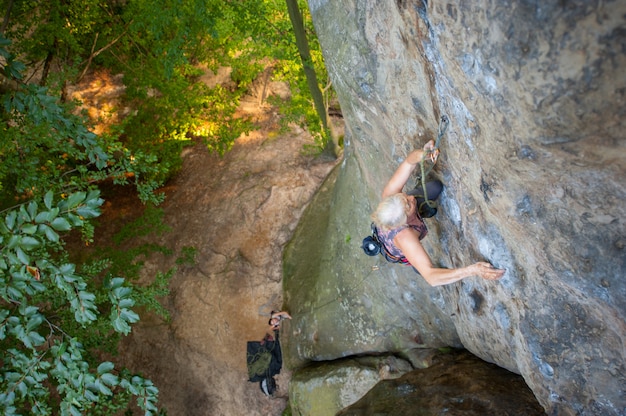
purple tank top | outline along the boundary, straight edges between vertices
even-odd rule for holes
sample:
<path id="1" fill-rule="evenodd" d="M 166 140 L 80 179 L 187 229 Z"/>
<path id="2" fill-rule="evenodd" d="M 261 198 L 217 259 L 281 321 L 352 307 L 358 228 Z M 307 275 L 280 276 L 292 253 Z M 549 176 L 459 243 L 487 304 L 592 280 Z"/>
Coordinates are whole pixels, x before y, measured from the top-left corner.
<path id="1" fill-rule="evenodd" d="M 401 250 L 401 249 L 396 246 L 393 240 L 399 232 L 409 227 L 415 229 L 419 234 L 419 240 L 422 240 L 426 236 L 428 231 L 426 226 L 422 219 L 416 213 L 414 216 L 410 217 L 405 225 L 386 231 L 377 228 L 377 231 L 379 239 L 385 246 L 390 254 L 397 257 L 405 257 Z"/>

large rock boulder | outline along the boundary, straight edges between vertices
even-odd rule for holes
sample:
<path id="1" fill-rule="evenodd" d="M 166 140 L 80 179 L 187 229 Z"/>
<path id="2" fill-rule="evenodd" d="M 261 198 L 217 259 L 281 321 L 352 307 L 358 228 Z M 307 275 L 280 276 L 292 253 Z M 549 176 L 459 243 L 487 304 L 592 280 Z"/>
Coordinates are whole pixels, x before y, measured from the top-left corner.
<path id="1" fill-rule="evenodd" d="M 292 414 L 301 415 L 333 416 L 339 411 L 357 401 L 381 380 L 396 378 L 411 370 L 410 364 L 393 356 L 382 357 L 370 357 L 352 358 L 335 362 L 325 362 L 310 366 L 298 372 L 295 377 L 290 380 L 289 393 Z"/>
<path id="2" fill-rule="evenodd" d="M 436 363 L 425 369 L 415 371 L 398 378 L 380 382 L 358 402 L 337 413 L 337 416 L 381 415 L 392 416 L 421 415 L 425 416 L 436 415 L 483 416 L 487 415 L 510 416 L 541 416 L 545 413 L 521 378 L 495 365 L 485 365 L 483 361 L 465 352 L 456 352 L 440 355 Z"/>
<path id="3" fill-rule="evenodd" d="M 346 0 L 340 2 L 309 0 L 309 5 L 328 69 L 341 104 L 347 126 L 344 160 L 317 195 L 317 209 L 310 208 L 285 255 L 284 296 L 294 318 L 285 341 L 286 361 L 293 369 L 307 362 L 371 353 L 403 353 L 417 347 L 462 346 L 482 359 L 521 375 L 549 414 L 618 414 L 626 412 L 625 326 L 626 216 L 626 151 L 624 147 L 626 68 L 624 19 L 626 3 L 618 1 L 532 4 L 505 1 L 451 2 Z M 365 256 L 359 247 L 370 226 L 369 214 L 378 202 L 384 184 L 408 152 L 435 137 L 441 115 L 447 115 L 450 121 L 435 174 L 445 185 L 437 217 L 427 220 L 429 234 L 423 243 L 437 265 L 457 268 L 483 259 L 508 270 L 499 282 L 470 278 L 441 288 L 432 288 L 410 269 Z"/>

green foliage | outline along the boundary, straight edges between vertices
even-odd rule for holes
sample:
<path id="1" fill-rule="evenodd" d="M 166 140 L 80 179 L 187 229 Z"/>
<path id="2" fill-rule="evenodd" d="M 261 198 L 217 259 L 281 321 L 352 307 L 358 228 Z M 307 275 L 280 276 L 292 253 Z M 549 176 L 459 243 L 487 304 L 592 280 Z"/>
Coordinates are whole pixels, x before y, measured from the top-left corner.
<path id="1" fill-rule="evenodd" d="M 198 80 L 197 63 L 204 62 L 215 68 L 223 63 L 228 64 L 228 53 L 219 37 L 228 38 L 228 34 L 222 31 L 236 27 L 237 22 L 225 24 L 222 16 L 223 2 L 215 0 L 170 0 L 155 2 L 151 0 L 133 0 L 126 2 L 112 2 L 96 0 L 17 1 L 13 6 L 10 22 L 5 33 L 14 43 L 8 56 L 20 55 L 32 62 L 53 62 L 57 71 L 44 71 L 41 85 L 48 85 L 52 95 L 62 92 L 67 83 L 74 83 L 90 67 L 104 67 L 116 73 L 123 73 L 127 102 L 134 110 L 110 135 L 103 137 L 106 147 L 119 141 L 136 159 L 149 164 L 142 172 L 138 172 L 140 191 L 145 197 L 144 186 L 151 187 L 169 178 L 181 168 L 180 149 L 191 137 L 202 137 L 212 150 L 222 153 L 228 150 L 239 135 L 249 130 L 249 122 L 233 120 L 239 97 L 246 90 L 228 91 L 218 88 L 210 89 Z M 3 69 L 5 73 L 16 73 L 11 60 Z M 46 170 L 62 165 L 51 160 Z M 44 158 L 30 158 L 35 167 Z M 25 137 L 36 132 L 24 130 Z M 49 151 L 45 146 L 41 152 L 45 154 Z M 43 95 L 48 95 L 48 90 L 42 90 Z"/>
<path id="2" fill-rule="evenodd" d="M 168 320 L 170 317 L 169 311 L 163 307 L 159 300 L 169 294 L 169 283 L 176 269 L 172 268 L 165 273 L 157 272 L 154 281 L 148 285 L 136 287 L 136 290 L 133 295 L 133 298 L 138 306 L 146 307 L 147 310 L 151 311 Z"/>
<path id="3" fill-rule="evenodd" d="M 0 191 L 26 199 L 49 190 L 55 193 L 66 193 L 87 189 L 94 183 L 111 177 L 117 184 L 126 184 L 133 178 L 142 199 L 159 202 L 161 198 L 151 192 L 161 184 L 154 178 L 154 172 L 159 170 L 156 158 L 143 152 L 132 153 L 118 141 L 106 141 L 89 131 L 83 118 L 72 113 L 72 106 L 60 103 L 58 99 L 48 94 L 48 88 L 28 84 L 0 95 L 2 126 L 0 130 Z M 7 51 L 0 48 L 0 53 Z"/>
<path id="4" fill-rule="evenodd" d="M 315 70 L 318 79 L 323 80 L 328 79 L 321 51 L 308 10 L 308 6 L 304 0 L 297 3 L 302 14 L 311 60 L 303 64 L 295 39 L 294 30 L 287 14 L 285 0 L 277 2 L 267 2 L 273 4 L 273 8 L 269 8 L 265 17 L 266 23 L 275 30 L 266 30 L 257 43 L 264 43 L 273 47 L 267 48 L 274 60 L 274 80 L 287 82 L 291 91 L 291 97 L 285 101 L 275 98 L 269 100 L 271 104 L 278 106 L 280 113 L 284 116 L 282 120 L 283 127 L 292 122 L 308 129 L 315 139 L 317 150 L 321 150 L 331 138 L 330 132 L 325 130 L 321 119 L 315 107 L 305 74 L 303 65 L 307 65 Z M 329 86 L 321 85 L 320 90 L 324 91 L 326 106 L 335 99 L 334 92 Z"/>
<path id="5" fill-rule="evenodd" d="M 127 98 L 136 112 L 125 120 L 119 131 L 129 148 L 157 155 L 163 180 L 180 170 L 180 146 L 191 137 L 201 137 L 210 149 L 221 154 L 230 149 L 236 138 L 250 129 L 250 124 L 244 120 L 235 119 L 234 114 L 245 89 L 227 90 L 220 86 L 209 88 L 197 78 L 201 74 L 196 64 L 201 63 L 215 69 L 231 62 L 222 40 L 229 38 L 236 23 L 223 18 L 229 4 L 219 0 L 161 0 L 155 8 L 155 1 L 136 0 L 129 2 L 119 13 L 121 20 L 130 23 L 124 29 L 127 33 L 113 48 L 115 53 L 103 55 L 101 59 L 109 67 L 124 73 L 124 82 L 127 87 Z M 256 65 L 247 63 L 248 68 Z"/>
<path id="6" fill-rule="evenodd" d="M 195 262 L 195 258 L 197 251 L 198 250 L 194 247 L 184 246 L 181 251 L 181 255 L 182 256 L 177 259 L 176 264 L 181 265 L 194 265 L 196 261 Z"/>
<path id="7" fill-rule="evenodd" d="M 147 204 L 142 215 L 137 220 L 124 224 L 121 229 L 113 238 L 113 242 L 118 245 L 132 237 L 149 235 L 151 233 L 161 234 L 170 230 L 170 228 L 163 224 L 162 220 L 164 213 L 162 208 L 157 207 L 152 204 Z"/>
<path id="8" fill-rule="evenodd" d="M 290 404 L 288 403 L 286 408 L 283 411 L 281 415 L 282 416 L 293 416 L 293 412 L 292 412 Z"/>
<path id="9" fill-rule="evenodd" d="M 90 261 L 94 265 L 103 265 L 98 270 L 94 270 L 94 275 L 105 276 L 105 279 L 109 279 L 113 276 L 125 275 L 127 281 L 133 282 L 137 280 L 144 265 L 143 261 L 138 260 L 156 252 L 171 256 L 172 251 L 164 247 L 153 243 L 141 244 L 133 243 L 133 239 L 138 237 L 155 236 L 168 232 L 170 228 L 162 223 L 163 210 L 152 205 L 147 205 L 142 216 L 136 220 L 124 225 L 121 230 L 111 239 L 116 246 L 99 248 L 92 256 Z M 169 312 L 157 300 L 169 294 L 168 284 L 177 269 L 173 268 L 164 273 L 157 272 L 152 282 L 147 285 L 135 286 L 131 296 L 137 306 L 143 306 L 165 319 L 169 319 Z M 182 251 L 182 258 L 176 260 L 176 264 L 194 263 L 193 255 L 196 249 L 185 247 Z M 113 353 L 118 340 L 116 340 L 109 351 Z M 128 247 L 118 247 L 123 243 L 128 243 Z"/>
<path id="10" fill-rule="evenodd" d="M 313 108 L 284 0 L 245 1 L 199 0 L 131 0 L 124 2 L 112 2 L 101 0 L 39 0 L 23 1 L 15 0 L 5 35 L 14 40 L 10 56 L 19 55 L 34 63 L 54 64 L 55 71 L 46 71 L 40 84 L 49 86 L 53 95 L 61 92 L 67 83 L 74 83 L 90 68 L 107 68 L 114 73 L 123 73 L 128 105 L 135 109 L 106 141 L 119 141 L 137 157 L 142 154 L 158 167 L 142 172 L 142 182 L 152 184 L 168 179 L 180 169 L 180 148 L 192 137 L 201 137 L 211 150 L 222 153 L 230 149 L 235 139 L 251 129 L 251 123 L 233 118 L 239 99 L 268 63 L 274 67 L 277 80 L 286 80 L 292 88 L 292 100 L 281 107 L 289 114 L 288 121 L 295 120 L 311 129 L 321 146 L 327 137 Z M 232 78 L 236 85 L 236 89 L 209 88 L 198 79 L 199 69 L 205 66 L 215 71 L 222 66 L 232 67 Z M 300 8 L 304 16 L 314 66 L 320 79 L 327 78 L 306 3 L 300 0 Z M 2 69 L 7 73 L 17 73 L 12 60 Z"/>
<path id="11" fill-rule="evenodd" d="M 119 371 L 109 362 L 100 363 L 95 354 L 105 344 L 130 331 L 131 325 L 139 319 L 132 309 L 137 301 L 132 288 L 122 277 L 110 277 L 103 286 L 92 272 L 102 270 L 102 265 L 80 268 L 67 260 L 62 236 L 73 229 L 79 229 L 87 241 L 93 237 L 92 220 L 99 216 L 102 202 L 99 191 L 92 189 L 92 182 L 109 178 L 124 184 L 129 176 L 138 177 L 150 167 L 150 158 L 134 157 L 120 144 L 106 143 L 89 131 L 81 118 L 74 115 L 44 88 L 33 85 L 19 85 L 1 96 L 3 128 L 0 132 L 1 180 L 6 195 L 15 192 L 27 201 L 0 212 L 0 346 L 4 352 L 0 380 L 0 408 L 7 414 L 83 414 L 96 404 L 101 408 L 127 401 L 130 395 L 137 397 L 138 404 L 148 414 L 156 413 L 157 391 L 149 380 Z M 138 183 L 147 200 L 151 198 L 152 184 Z M 3 74 L 16 78 L 5 66 Z M 6 57 L 6 49 L 0 49 Z"/>
<path id="12" fill-rule="evenodd" d="M 52 408 L 58 406 L 60 414 L 82 414 L 95 403 L 102 405 L 113 397 L 117 391 L 126 391 L 138 397 L 138 405 L 149 414 L 155 412 L 158 391 L 149 380 L 119 372 L 111 362 L 98 363 L 84 343 L 81 334 L 89 344 L 95 343 L 94 335 L 100 335 L 104 339 L 112 333 L 127 334 L 130 330 L 130 325 L 138 320 L 138 315 L 130 309 L 136 304 L 132 294 L 133 290 L 121 277 L 112 278 L 99 289 L 108 296 L 104 302 L 93 289 L 93 277 L 78 273 L 74 264 L 66 262 L 55 250 L 61 249 L 60 235 L 82 225 L 100 214 L 99 209 L 103 202 L 97 191 L 71 193 L 65 198 L 56 198 L 50 190 L 40 201 L 33 200 L 7 213 L 0 218 L 0 343 L 5 351 L 0 379 L 0 407 L 7 415 L 20 414 L 27 410 L 32 414 L 50 414 Z M 58 404 L 54 406 L 52 397 L 58 397 Z"/>
<path id="13" fill-rule="evenodd" d="M 20 62 L 15 60 L 15 55 L 8 52 L 6 48 L 12 43 L 9 40 L 4 38 L 5 37 L 0 36 L 0 56 L 5 60 L 5 64 L 0 70 L 0 74 L 9 79 L 22 80 L 22 72 L 25 68 L 24 64 Z"/>

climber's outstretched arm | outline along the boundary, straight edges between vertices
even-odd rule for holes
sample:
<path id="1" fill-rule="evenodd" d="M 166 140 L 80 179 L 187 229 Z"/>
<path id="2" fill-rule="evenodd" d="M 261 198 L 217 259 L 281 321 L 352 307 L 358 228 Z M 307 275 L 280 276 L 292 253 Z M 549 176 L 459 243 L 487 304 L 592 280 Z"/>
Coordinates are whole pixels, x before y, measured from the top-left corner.
<path id="1" fill-rule="evenodd" d="M 452 283 L 471 276 L 479 276 L 488 280 L 496 280 L 502 277 L 506 270 L 494 268 L 491 264 L 484 262 L 478 262 L 472 265 L 461 268 L 453 269 L 437 268 L 433 266 L 429 256 L 421 244 L 418 233 L 410 227 L 398 233 L 394 240 L 396 244 L 402 251 L 407 259 L 418 271 L 423 278 L 432 286 L 438 286 Z"/>

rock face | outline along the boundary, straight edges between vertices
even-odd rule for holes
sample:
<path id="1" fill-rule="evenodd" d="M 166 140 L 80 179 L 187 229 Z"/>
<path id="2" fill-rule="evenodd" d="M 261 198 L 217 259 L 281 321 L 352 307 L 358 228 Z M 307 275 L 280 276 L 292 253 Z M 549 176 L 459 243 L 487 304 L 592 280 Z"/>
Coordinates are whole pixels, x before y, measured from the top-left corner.
<path id="1" fill-rule="evenodd" d="M 415 348 L 464 347 L 479 358 L 521 375 L 547 413 L 562 415 L 614 415 L 626 413 L 626 351 L 626 249 L 626 171 L 625 126 L 626 58 L 625 3 L 621 1 L 536 3 L 503 1 L 451 2 L 347 0 L 343 1 L 308 0 L 324 56 L 346 120 L 345 157 L 308 210 L 285 254 L 284 295 L 293 317 L 283 350 L 292 369 L 307 363 L 373 353 L 404 354 Z M 434 289 L 410 269 L 365 256 L 359 245 L 369 230 L 371 213 L 387 180 L 409 151 L 435 138 L 441 115 L 450 120 L 434 175 L 445 183 L 437 217 L 427 220 L 429 235 L 423 242 L 435 265 L 458 268 L 483 259 L 508 271 L 497 283 L 474 278 Z"/>
<path id="2" fill-rule="evenodd" d="M 292 413 L 300 415 L 335 415 L 338 409 L 342 409 L 354 403 L 362 397 L 383 378 L 385 379 L 396 378 L 412 369 L 408 363 L 391 356 L 389 357 L 369 357 L 353 358 L 330 363 L 322 363 L 310 366 L 303 370 L 297 372 L 296 377 L 290 381 L 289 395 Z"/>
<path id="3" fill-rule="evenodd" d="M 456 352 L 439 356 L 436 363 L 425 369 L 414 371 L 399 378 L 380 382 L 366 395 L 361 400 L 336 414 L 340 416 L 377 415 L 395 416 L 416 415 L 438 415 L 481 416 L 488 415 L 511 416 L 538 416 L 545 415 L 544 411 L 534 399 L 532 393 L 522 380 L 511 373 L 492 364 L 487 366 L 479 359 L 465 352 Z"/>

